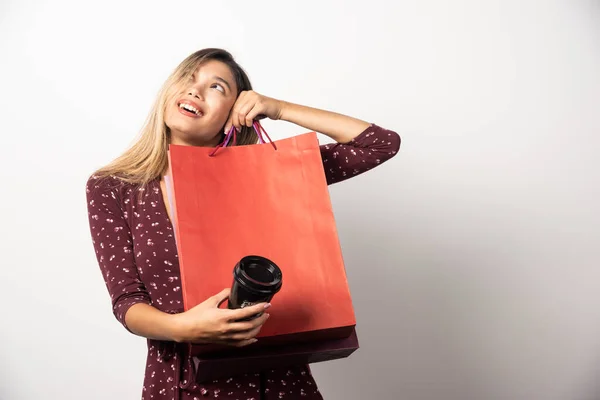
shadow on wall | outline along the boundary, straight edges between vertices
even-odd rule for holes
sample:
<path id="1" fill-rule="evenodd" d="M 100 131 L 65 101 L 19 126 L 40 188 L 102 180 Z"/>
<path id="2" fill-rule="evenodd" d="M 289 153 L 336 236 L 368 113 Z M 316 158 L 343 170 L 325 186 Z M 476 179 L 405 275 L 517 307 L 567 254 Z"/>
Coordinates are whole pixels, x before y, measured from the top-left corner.
<path id="1" fill-rule="evenodd" d="M 583 383 L 582 387 L 578 390 L 575 390 L 575 395 L 571 398 L 578 400 L 596 400 L 600 399 L 600 353 L 598 353 L 597 360 L 593 368 L 590 368 L 591 372 L 588 376 L 587 381 Z"/>
<path id="2" fill-rule="evenodd" d="M 358 213 L 354 210 L 351 216 L 338 212 L 339 229 L 349 280 L 358 321 L 357 328 L 362 347 L 348 363 L 317 367 L 316 371 L 323 371 L 328 378 L 319 380 L 325 394 L 331 393 L 332 398 L 394 398 L 439 400 L 492 399 L 479 378 L 480 372 L 469 355 L 471 335 L 470 316 L 480 289 L 476 278 L 469 275 L 469 268 L 485 261 L 477 259 L 486 251 L 473 246 L 468 249 L 451 246 L 440 241 L 435 232 L 413 232 L 410 227 L 424 226 L 413 217 L 399 218 L 404 226 L 392 225 L 382 219 L 377 221 L 367 211 Z M 353 386 L 346 382 L 360 382 Z M 339 390 L 348 390 L 342 396 Z M 470 259 L 466 266 L 464 259 Z"/>

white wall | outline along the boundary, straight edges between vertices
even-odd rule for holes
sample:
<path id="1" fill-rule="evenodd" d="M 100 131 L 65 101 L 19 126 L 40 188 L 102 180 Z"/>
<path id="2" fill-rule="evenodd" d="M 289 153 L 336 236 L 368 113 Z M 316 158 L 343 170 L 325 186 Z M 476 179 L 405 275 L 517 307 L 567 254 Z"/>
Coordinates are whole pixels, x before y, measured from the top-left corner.
<path id="1" fill-rule="evenodd" d="M 87 224 L 84 184 L 89 173 L 121 152 L 138 132 L 162 81 L 181 59 L 199 48 L 216 46 L 229 48 L 248 71 L 257 91 L 267 95 L 354 115 L 398 131 L 404 139 L 400 155 L 380 168 L 331 189 L 357 315 L 362 348 L 350 358 L 313 367 L 326 399 L 480 400 L 591 400 L 600 398 L 600 261 L 600 118 L 595 112 L 600 102 L 600 3 L 592 0 L 319 1 L 205 2 L 104 1 L 100 2 L 5 0 L 0 4 L 0 112 L 2 124 L 0 170 L 2 186 L 1 259 L 0 399 L 139 399 L 144 367 L 145 341 L 127 333 L 112 316 L 110 302 L 94 257 Z M 273 137 L 280 138 L 305 131 L 283 122 L 264 123 Z"/>

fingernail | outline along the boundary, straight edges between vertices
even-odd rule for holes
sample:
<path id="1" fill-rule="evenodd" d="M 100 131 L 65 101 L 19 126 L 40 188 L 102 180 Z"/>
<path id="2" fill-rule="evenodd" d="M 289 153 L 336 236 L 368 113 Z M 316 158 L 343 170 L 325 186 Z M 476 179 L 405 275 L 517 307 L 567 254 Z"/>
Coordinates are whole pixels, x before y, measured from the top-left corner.
<path id="1" fill-rule="evenodd" d="M 271 305 L 272 304 L 268 303 L 264 306 L 264 309 L 267 309 L 271 307 Z"/>
<path id="2" fill-rule="evenodd" d="M 255 343 L 259 340 L 257 339 L 252 339 L 252 342 L 250 343 Z"/>
<path id="3" fill-rule="evenodd" d="M 266 315 L 266 319 L 268 319 L 270 316 L 271 315 L 267 313 Z"/>

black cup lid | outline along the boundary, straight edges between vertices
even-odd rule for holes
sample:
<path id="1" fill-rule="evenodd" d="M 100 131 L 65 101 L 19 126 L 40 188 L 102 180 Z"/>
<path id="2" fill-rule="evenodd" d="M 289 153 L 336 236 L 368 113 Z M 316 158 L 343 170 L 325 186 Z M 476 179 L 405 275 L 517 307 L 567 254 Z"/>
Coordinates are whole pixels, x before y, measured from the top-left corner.
<path id="1" fill-rule="evenodd" d="M 255 255 L 250 255 L 241 259 L 234 270 L 234 277 L 239 283 L 251 290 L 267 294 L 278 292 L 282 284 L 282 273 L 279 267 L 272 261 L 264 257 Z"/>

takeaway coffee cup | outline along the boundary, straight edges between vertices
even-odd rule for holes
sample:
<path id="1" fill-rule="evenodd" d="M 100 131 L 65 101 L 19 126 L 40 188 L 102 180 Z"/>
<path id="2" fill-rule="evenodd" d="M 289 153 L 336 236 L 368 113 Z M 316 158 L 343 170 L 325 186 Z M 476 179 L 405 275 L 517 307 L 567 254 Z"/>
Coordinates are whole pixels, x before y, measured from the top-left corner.
<path id="1" fill-rule="evenodd" d="M 273 262 L 267 258 L 255 255 L 249 255 L 241 259 L 235 266 L 233 272 L 233 282 L 230 295 L 228 301 L 228 308 L 235 309 L 247 307 L 262 302 L 270 302 L 276 293 L 281 289 L 282 283 L 282 273 L 279 267 Z M 247 319 L 259 318 L 262 312 Z"/>

